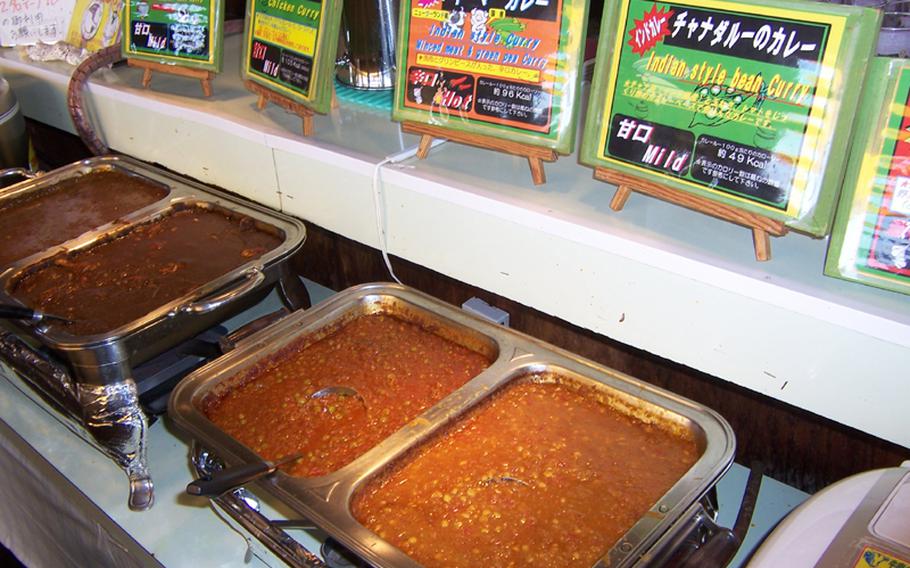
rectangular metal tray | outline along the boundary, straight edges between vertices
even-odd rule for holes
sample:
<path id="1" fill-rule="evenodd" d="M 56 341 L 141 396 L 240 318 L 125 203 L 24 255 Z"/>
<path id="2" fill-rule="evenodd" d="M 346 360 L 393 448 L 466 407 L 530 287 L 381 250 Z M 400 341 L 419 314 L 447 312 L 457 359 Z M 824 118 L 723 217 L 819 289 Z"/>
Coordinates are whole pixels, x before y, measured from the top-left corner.
<path id="1" fill-rule="evenodd" d="M 15 304 L 22 304 L 8 294 L 11 284 L 29 269 L 59 255 L 88 248 L 136 225 L 148 222 L 182 204 L 197 204 L 246 216 L 283 235 L 283 243 L 278 247 L 117 329 L 98 335 L 73 336 L 63 329 L 10 320 L 1 325 L 12 326 L 17 334 L 27 336 L 63 356 L 76 372 L 78 378 L 90 382 L 101 383 L 129 376 L 129 365 L 138 364 L 248 307 L 270 289 L 287 270 L 286 263 L 301 247 L 305 238 L 305 227 L 301 221 L 154 167 L 126 157 L 103 156 L 74 163 L 27 182 L 12 187 L 18 196 L 27 191 L 39 191 L 64 179 L 99 170 L 118 169 L 168 187 L 170 191 L 166 198 L 80 236 L 13 263 L 0 274 L 0 301 Z"/>
<path id="2" fill-rule="evenodd" d="M 68 241 L 76 239 L 83 234 L 122 224 L 134 216 L 141 215 L 144 210 L 159 206 L 170 198 L 172 190 L 167 180 L 157 179 L 153 173 L 138 170 L 137 163 L 127 159 L 121 159 L 114 161 L 109 158 L 93 158 L 57 169 L 37 176 L 0 190 L 0 207 L 12 205 L 24 200 L 40 200 L 42 196 L 56 193 L 59 185 L 63 182 L 89 174 L 105 171 L 114 171 L 132 177 L 138 178 L 152 186 L 158 186 L 162 191 L 162 196 L 144 206 L 125 213 L 104 223 L 87 227 L 79 234 L 74 235 L 70 238 L 60 237 L 57 242 L 40 251 L 36 251 L 33 255 L 43 255 L 44 251 L 55 246 L 61 246 Z M 1 270 L 17 264 L 29 264 L 32 254 L 0 266 Z M 43 219 L 48 223 L 53 223 L 54 219 Z"/>
<path id="3" fill-rule="evenodd" d="M 358 488 L 408 451 L 507 383 L 530 373 L 550 370 L 603 390 L 623 413 L 638 414 L 690 432 L 704 450 L 697 462 L 603 557 L 601 565 L 618 566 L 631 565 L 647 551 L 668 528 L 712 487 L 732 462 L 735 442 L 731 428 L 720 416 L 705 407 L 522 334 L 481 319 L 414 290 L 397 285 L 371 284 L 348 289 L 306 312 L 297 312 L 248 338 L 233 351 L 187 377 L 173 390 L 168 414 L 197 441 L 232 466 L 261 461 L 255 453 L 229 436 L 208 420 L 201 410 L 206 397 L 230 386 L 230 381 L 254 364 L 292 342 L 314 340 L 355 315 L 377 312 L 389 313 L 420 324 L 426 329 L 496 358 L 485 371 L 351 463 L 329 475 L 313 478 L 293 478 L 280 471 L 259 483 L 309 520 L 314 522 L 372 564 L 381 567 L 415 567 L 417 563 L 358 523 L 350 512 L 350 500 Z"/>

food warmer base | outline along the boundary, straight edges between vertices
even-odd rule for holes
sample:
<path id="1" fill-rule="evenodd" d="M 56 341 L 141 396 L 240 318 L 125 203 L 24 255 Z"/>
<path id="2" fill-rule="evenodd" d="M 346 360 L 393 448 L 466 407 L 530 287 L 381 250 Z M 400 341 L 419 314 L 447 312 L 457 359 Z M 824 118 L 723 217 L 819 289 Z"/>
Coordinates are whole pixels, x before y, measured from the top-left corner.
<path id="1" fill-rule="evenodd" d="M 871 567 L 898 568 L 910 565 L 910 460 L 900 466 L 863 472 L 844 479 L 826 488 L 809 498 L 783 520 L 760 546 L 750 561 L 749 568 L 771 568 L 784 565 L 830 568 L 856 568 Z"/>
<path id="2" fill-rule="evenodd" d="M 6 330 L 0 329 L 0 364 L 6 363 L 41 397 L 73 423 L 73 427 L 83 431 L 88 440 L 121 467 L 129 479 L 129 503 L 132 510 L 150 509 L 154 501 L 154 487 L 147 459 L 147 435 L 150 419 L 164 411 L 171 390 L 184 376 L 220 355 L 232 339 L 219 324 L 212 328 L 149 360 L 132 369 L 132 377 L 122 382 L 120 387 L 105 386 L 105 396 L 96 396 L 91 387 L 76 380 L 66 366 L 51 354 Z M 309 299 L 303 286 L 280 284 L 275 286 L 282 303 L 284 312 L 309 307 Z M 99 425 L 87 417 L 104 418 Z M 292 294 L 285 294 L 286 289 L 295 290 Z"/>

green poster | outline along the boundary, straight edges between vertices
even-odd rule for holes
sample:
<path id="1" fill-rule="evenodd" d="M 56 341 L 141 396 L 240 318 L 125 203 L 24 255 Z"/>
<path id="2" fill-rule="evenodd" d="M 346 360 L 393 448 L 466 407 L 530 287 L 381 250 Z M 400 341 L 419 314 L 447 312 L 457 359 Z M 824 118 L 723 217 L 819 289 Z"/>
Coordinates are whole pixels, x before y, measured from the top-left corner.
<path id="1" fill-rule="evenodd" d="M 585 164 L 617 170 L 787 222 L 790 226 L 819 236 L 828 233 L 861 80 L 873 49 L 879 17 L 875 10 L 791 1 L 680 0 L 673 2 L 622 0 L 606 6 L 581 160 Z"/>
<path id="2" fill-rule="evenodd" d="M 395 120 L 421 123 L 553 149 L 564 155 L 573 152 L 576 130 L 575 103 L 578 98 L 588 6 L 585 0 L 402 0 L 399 28 L 397 81 L 392 115 Z"/>
<path id="3" fill-rule="evenodd" d="M 910 294 L 910 62 L 902 59 L 877 58 L 871 67 L 860 110 L 856 140 L 851 156 L 825 266 L 825 274 L 891 290 Z"/>
<path id="4" fill-rule="evenodd" d="M 334 68 L 341 13 L 341 2 L 312 0 L 248 0 L 244 55 L 242 66 L 244 78 L 260 84 L 290 99 L 304 104 L 316 112 L 325 113 L 329 110 L 333 92 Z"/>
<path id="5" fill-rule="evenodd" d="M 224 0 L 184 0 L 180 2 L 153 2 L 149 0 L 127 0 L 128 14 L 124 21 L 122 52 L 124 57 L 197 68 L 220 72 L 222 63 L 222 55 Z"/>

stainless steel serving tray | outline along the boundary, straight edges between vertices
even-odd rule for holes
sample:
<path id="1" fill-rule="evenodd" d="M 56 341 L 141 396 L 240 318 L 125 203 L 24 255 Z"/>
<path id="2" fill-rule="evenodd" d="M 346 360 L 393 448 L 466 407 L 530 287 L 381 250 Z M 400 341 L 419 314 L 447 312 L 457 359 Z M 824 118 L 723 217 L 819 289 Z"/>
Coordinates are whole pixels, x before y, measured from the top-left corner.
<path id="1" fill-rule="evenodd" d="M 624 566 L 636 563 L 668 528 L 711 488 L 732 463 L 735 443 L 732 429 L 719 415 L 700 405 L 517 332 L 490 323 L 409 288 L 383 284 L 369 284 L 348 289 L 305 312 L 297 312 L 248 338 L 237 349 L 186 377 L 171 394 L 168 414 L 191 436 L 230 465 L 260 462 L 259 456 L 211 423 L 201 411 L 206 397 L 231 387 L 231 380 L 250 367 L 298 339 L 308 344 L 356 315 L 380 312 L 402 317 L 468 347 L 493 356 L 493 363 L 482 373 L 350 464 L 328 475 L 314 478 L 293 478 L 280 471 L 258 483 L 374 565 L 381 567 L 418 567 L 408 556 L 358 523 L 350 512 L 350 500 L 358 488 L 411 448 L 509 382 L 534 372 L 557 371 L 560 375 L 603 390 L 621 411 L 644 416 L 690 432 L 705 449 L 698 461 L 603 557 L 597 565 Z"/>
<path id="2" fill-rule="evenodd" d="M 127 158 L 97 157 L 74 163 L 46 173 L 28 175 L 25 181 L 0 189 L 0 208 L 23 200 L 40 199 L 41 195 L 55 193 L 55 187 L 62 182 L 88 174 L 103 171 L 116 170 L 121 173 L 135 177 L 160 188 L 163 194 L 159 200 L 150 203 L 146 206 L 120 216 L 106 223 L 84 229 L 82 234 L 122 224 L 132 216 L 139 215 L 144 209 L 153 208 L 165 202 L 170 198 L 172 190 L 167 180 L 158 178 L 154 172 L 142 171 L 148 169 L 145 165 Z M 28 264 L 33 256 L 41 256 L 46 251 L 42 250 L 2 266 L 0 270 L 16 265 Z M 54 246 L 62 246 L 66 241 L 76 239 L 81 235 L 74 235 L 71 239 L 62 238 Z M 53 222 L 53 219 L 46 219 L 45 222 Z"/>
<path id="3" fill-rule="evenodd" d="M 283 236 L 283 243 L 277 248 L 118 328 L 101 334 L 80 336 L 71 335 L 63 328 L 11 321 L 1 324 L 12 326 L 16 333 L 27 336 L 62 356 L 74 370 L 79 381 L 101 384 L 129 377 L 130 366 L 138 364 L 174 346 L 255 303 L 275 284 L 287 269 L 286 263 L 301 247 L 305 238 L 305 227 L 301 221 L 126 157 L 103 156 L 74 163 L 29 181 L 13 186 L 0 195 L 0 199 L 40 191 L 65 179 L 100 170 L 117 169 L 168 187 L 170 191 L 166 198 L 80 236 L 15 262 L 0 274 L 0 301 L 21 304 L 9 294 L 10 285 L 29 269 L 58 255 L 86 249 L 132 227 L 153 220 L 181 206 L 197 205 L 243 215 Z"/>

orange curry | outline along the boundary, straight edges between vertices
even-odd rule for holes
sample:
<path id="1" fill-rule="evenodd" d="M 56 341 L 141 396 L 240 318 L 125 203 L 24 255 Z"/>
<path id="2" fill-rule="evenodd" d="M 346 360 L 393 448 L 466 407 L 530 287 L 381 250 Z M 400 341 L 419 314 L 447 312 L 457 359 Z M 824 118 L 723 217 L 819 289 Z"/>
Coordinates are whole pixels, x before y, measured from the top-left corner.
<path id="1" fill-rule="evenodd" d="M 416 325 L 389 315 L 375 314 L 358 317 L 332 334 L 307 346 L 303 338 L 256 365 L 236 382 L 237 386 L 206 404 L 205 413 L 219 427 L 266 459 L 272 460 L 300 452 L 304 457 L 285 469 L 292 475 L 308 477 L 328 474 L 348 464 L 485 369 L 491 363 L 485 356 L 434 334 Z M 329 386 L 351 387 L 362 397 L 334 395 L 314 399 L 313 394 Z"/>
<path id="2" fill-rule="evenodd" d="M 558 378 L 553 381 L 522 381 L 509 385 L 372 480 L 353 497 L 352 512 L 362 524 L 427 567 L 591 566 L 605 554 L 695 462 L 701 452 L 690 435 L 672 433 L 614 410 L 603 392 Z"/>

